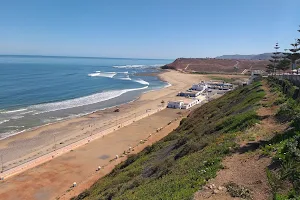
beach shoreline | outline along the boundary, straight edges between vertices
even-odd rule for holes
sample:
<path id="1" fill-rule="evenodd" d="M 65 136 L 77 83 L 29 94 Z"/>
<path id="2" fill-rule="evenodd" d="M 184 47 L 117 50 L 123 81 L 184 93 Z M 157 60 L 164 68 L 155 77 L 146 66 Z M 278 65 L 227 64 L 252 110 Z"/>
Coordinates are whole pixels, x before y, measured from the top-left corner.
<path id="1" fill-rule="evenodd" d="M 12 133 L 5 136 L 0 137 L 0 143 L 2 139 L 3 140 L 16 136 L 16 135 L 28 132 L 33 131 L 40 128 L 62 122 L 76 118 L 84 117 L 99 112 L 109 109 L 113 109 L 119 106 L 121 106 L 137 101 L 141 96 L 142 95 L 149 92 L 160 90 L 166 87 L 169 87 L 170 85 L 171 84 L 166 81 L 165 81 L 161 78 L 160 74 L 167 72 L 165 71 L 160 70 L 159 72 L 147 73 L 140 73 L 135 76 L 155 76 L 161 81 L 167 84 L 167 85 L 157 88 L 149 90 L 145 89 L 147 91 L 143 91 L 138 94 L 138 96 L 130 100 L 120 103 L 116 103 L 115 105 L 102 108 L 96 109 L 92 111 L 78 114 L 76 114 L 66 117 L 60 118 L 62 119 L 52 121 L 44 124 L 39 125 Z M 105 101 L 113 101 L 116 99 L 122 98 L 123 96 L 127 94 L 128 93 L 125 93 L 117 97 L 115 97 Z M 1 146 L 0 144 L 0 148 L 1 150 Z M 132 92 L 131 90 L 129 93 Z"/>
<path id="2" fill-rule="evenodd" d="M 127 104 L 132 103 L 136 101 L 144 94 L 155 91 L 163 89 L 163 88 L 171 86 L 171 84 L 163 79 L 160 75 L 161 74 L 167 72 L 165 71 L 159 71 L 161 72 L 147 73 L 139 73 L 138 76 L 156 76 L 163 82 L 167 83 L 167 85 L 160 88 L 149 90 L 142 92 L 135 98 L 131 100 L 124 103 L 116 104 L 116 105 L 103 108 L 99 109 L 86 113 L 79 114 L 69 117 L 67 117 L 57 121 L 53 121 L 48 123 L 37 126 L 23 130 L 19 132 L 14 133 L 6 137 L 0 137 L 0 143 L 2 139 L 3 140 L 4 140 L 26 132 L 34 131 L 45 126 L 49 126 L 54 124 L 59 123 L 76 118 L 84 117 L 90 115 L 94 114 L 98 112 L 104 111 L 109 109 L 113 109 Z M 110 99 L 111 100 L 121 97 L 122 95 L 121 96 Z"/>
<path id="3" fill-rule="evenodd" d="M 121 122 L 126 121 L 135 116 L 141 115 L 149 110 L 154 110 L 163 105 L 161 103 L 162 100 L 167 102 L 167 98 L 172 99 L 179 90 L 174 91 L 170 85 L 173 85 L 172 80 L 168 80 L 175 74 L 180 73 L 173 71 L 164 71 L 156 74 L 161 80 L 169 84 L 165 87 L 155 90 L 145 92 L 135 99 L 129 102 L 104 109 L 98 110 L 89 114 L 59 121 L 33 128 L 30 130 L 22 132 L 19 134 L 13 135 L 4 139 L 0 140 L 0 153 L 2 156 L 3 167 L 4 171 L 8 170 L 53 151 L 53 145 L 57 148 L 61 148 L 70 144 L 88 137 L 88 135 L 93 135 L 110 127 L 117 121 Z M 169 90 L 166 97 L 164 94 L 165 90 Z M 121 112 L 114 112 L 117 107 Z M 171 92 L 172 93 L 171 98 L 167 95 Z M 191 85 L 184 85 L 184 89 Z M 73 128 L 73 124 L 77 124 L 77 127 Z M 158 98 L 153 98 L 154 96 L 158 96 Z M 102 122 L 98 122 L 100 118 Z"/>
<path id="4" fill-rule="evenodd" d="M 180 98 L 176 96 L 178 92 L 190 88 L 192 84 L 202 81 L 210 80 L 208 76 L 202 75 L 181 73 L 177 71 L 167 71 L 159 75 L 163 80 L 172 84 L 172 86 L 142 94 L 136 101 L 118 107 L 121 112 L 116 112 L 112 109 L 101 111 L 82 117 L 76 118 L 59 123 L 53 124 L 25 134 L 21 134 L 14 140 L 4 142 L 0 140 L 0 149 L 11 156 L 12 161 L 4 163 L 7 166 L 14 167 L 14 163 L 17 167 L 10 171 L 2 173 L 2 175 L 6 174 L 10 178 L 4 177 L 4 181 L 1 181 L 0 194 L 8 200 L 22 197 L 24 199 L 39 199 L 38 197 L 42 195 L 44 199 L 53 199 L 63 194 L 70 189 L 70 185 L 75 181 L 81 183 L 88 179 L 89 184 L 79 184 L 83 187 L 88 187 L 98 176 L 89 177 L 95 173 L 95 169 L 99 166 L 107 166 L 118 154 L 122 158 L 125 151 L 138 145 L 141 151 L 145 140 L 159 140 L 176 128 L 181 120 L 189 110 L 165 109 L 168 101 Z M 166 104 L 161 104 L 163 100 Z M 71 195 L 75 195 L 72 191 Z"/>

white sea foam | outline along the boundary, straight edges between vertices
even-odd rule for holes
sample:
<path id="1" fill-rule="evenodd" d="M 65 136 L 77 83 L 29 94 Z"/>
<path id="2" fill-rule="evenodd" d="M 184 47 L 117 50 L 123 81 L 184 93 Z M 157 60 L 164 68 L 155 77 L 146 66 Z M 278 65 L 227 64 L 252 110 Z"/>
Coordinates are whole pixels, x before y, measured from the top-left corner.
<path id="1" fill-rule="evenodd" d="M 95 71 L 97 72 L 88 74 L 88 76 L 95 77 L 104 77 L 113 78 L 116 74 L 116 72 L 105 72 Z"/>
<path id="2" fill-rule="evenodd" d="M 132 80 L 129 76 L 124 78 L 120 78 L 118 79 L 125 80 Z"/>
<path id="3" fill-rule="evenodd" d="M 12 128 L 24 128 L 26 126 L 7 126 L 5 127 Z"/>
<path id="4" fill-rule="evenodd" d="M 25 116 L 16 115 L 18 116 L 14 116 L 10 118 L 12 119 L 20 119 L 24 117 Z"/>
<path id="5" fill-rule="evenodd" d="M 9 121 L 10 120 L 2 120 L 4 121 L 0 121 L 0 124 L 2 124 Z"/>
<path id="6" fill-rule="evenodd" d="M 28 111 L 24 112 L 21 112 L 20 115 L 22 115 L 34 112 L 35 111 Z"/>
<path id="7" fill-rule="evenodd" d="M 7 114 L 19 112 L 20 112 L 28 110 L 25 108 L 23 109 L 13 110 L 5 111 L 1 111 L 0 114 Z"/>
<path id="8" fill-rule="evenodd" d="M 146 81 L 141 79 L 135 79 L 137 80 L 132 80 L 132 81 L 145 85 L 149 85 L 149 82 Z"/>
<path id="9" fill-rule="evenodd" d="M 166 88 L 171 86 L 173 85 L 168 82 L 166 86 L 163 86 Z"/>
<path id="10" fill-rule="evenodd" d="M 125 68 L 123 69 L 137 68 L 143 68 L 147 66 L 145 65 L 122 65 L 120 66 L 113 66 L 114 68 L 118 68 L 122 69 Z"/>
<path id="11" fill-rule="evenodd" d="M 67 100 L 59 102 L 49 103 L 37 105 L 34 105 L 27 108 L 32 109 L 33 109 L 37 111 L 36 115 L 37 114 L 54 111 L 67 109 L 82 106 L 93 104 L 108 100 L 119 96 L 130 91 L 141 90 L 148 88 L 148 86 L 144 86 L 146 87 L 129 89 L 119 90 L 114 90 L 102 92 L 87 96 L 74 99 Z"/>

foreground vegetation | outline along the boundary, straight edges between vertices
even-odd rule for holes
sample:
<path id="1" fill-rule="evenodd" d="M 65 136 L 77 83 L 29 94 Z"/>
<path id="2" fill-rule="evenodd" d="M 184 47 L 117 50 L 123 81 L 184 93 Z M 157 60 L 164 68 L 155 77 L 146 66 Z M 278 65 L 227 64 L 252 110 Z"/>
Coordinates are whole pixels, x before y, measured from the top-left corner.
<path id="1" fill-rule="evenodd" d="M 263 152 L 267 155 L 272 156 L 273 162 L 267 171 L 268 178 L 273 194 L 273 198 L 277 200 L 290 199 L 300 199 L 300 95 L 299 88 L 295 86 L 286 80 L 281 80 L 271 77 L 268 81 L 274 93 L 278 93 L 279 98 L 273 103 L 280 106 L 276 116 L 279 123 L 290 123 L 290 127 L 287 131 L 272 138 L 263 148 Z"/>
<path id="2" fill-rule="evenodd" d="M 246 87 L 242 87 L 228 93 L 222 97 L 206 104 L 192 113 L 185 119 L 181 121 L 181 125 L 175 130 L 162 140 L 146 148 L 141 152 L 136 155 L 132 155 L 124 162 L 118 165 L 110 174 L 99 180 L 88 190 L 73 198 L 74 200 L 89 199 L 191 199 L 194 193 L 210 179 L 216 176 L 216 172 L 222 168 L 221 162 L 223 158 L 233 152 L 236 147 L 235 138 L 241 132 L 259 121 L 259 117 L 256 114 L 255 109 L 259 106 L 259 102 L 265 95 L 260 82 L 256 82 L 251 85 Z"/>

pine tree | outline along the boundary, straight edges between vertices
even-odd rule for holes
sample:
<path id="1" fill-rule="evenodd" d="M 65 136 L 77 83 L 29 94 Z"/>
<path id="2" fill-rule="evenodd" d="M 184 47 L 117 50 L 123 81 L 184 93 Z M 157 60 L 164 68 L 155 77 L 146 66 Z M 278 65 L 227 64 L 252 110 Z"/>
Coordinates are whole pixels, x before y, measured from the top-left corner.
<path id="1" fill-rule="evenodd" d="M 285 71 L 289 69 L 291 64 L 291 61 L 289 60 L 285 57 L 281 60 L 280 60 L 276 68 L 278 70 L 280 70 Z"/>
<path id="2" fill-rule="evenodd" d="M 280 48 L 277 42 L 274 48 L 275 50 L 275 51 L 271 57 L 273 59 L 268 60 L 271 62 L 268 66 L 267 64 L 267 72 L 273 72 L 271 73 L 276 74 L 276 69 L 281 57 L 280 56 L 281 53 L 277 50 Z"/>
<path id="3" fill-rule="evenodd" d="M 299 49 L 300 45 L 300 39 L 295 39 L 295 43 L 293 43 L 291 44 L 292 48 L 288 50 L 290 51 L 289 53 L 285 53 L 286 58 L 292 63 L 292 70 L 296 69 L 296 64 L 298 59 L 300 59 L 300 52 L 299 54 L 300 48 Z M 299 32 L 300 32 L 300 30 L 296 30 Z"/>

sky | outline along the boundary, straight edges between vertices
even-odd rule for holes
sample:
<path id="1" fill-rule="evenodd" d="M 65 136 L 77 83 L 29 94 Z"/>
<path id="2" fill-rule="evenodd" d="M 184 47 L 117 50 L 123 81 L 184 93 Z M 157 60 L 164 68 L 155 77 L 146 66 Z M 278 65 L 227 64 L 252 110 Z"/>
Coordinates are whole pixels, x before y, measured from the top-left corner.
<path id="1" fill-rule="evenodd" d="M 0 54 L 78 56 L 105 57 L 154 58 L 164 58 L 171 59 L 179 57 L 213 57 L 226 54 L 255 54 L 273 51 L 274 44 L 278 42 L 282 49 L 288 48 L 295 38 L 300 38 L 300 34 L 297 30 L 300 24 L 300 0 L 188 0 L 88 0 L 84 1 L 74 0 L 0 0 Z"/>

